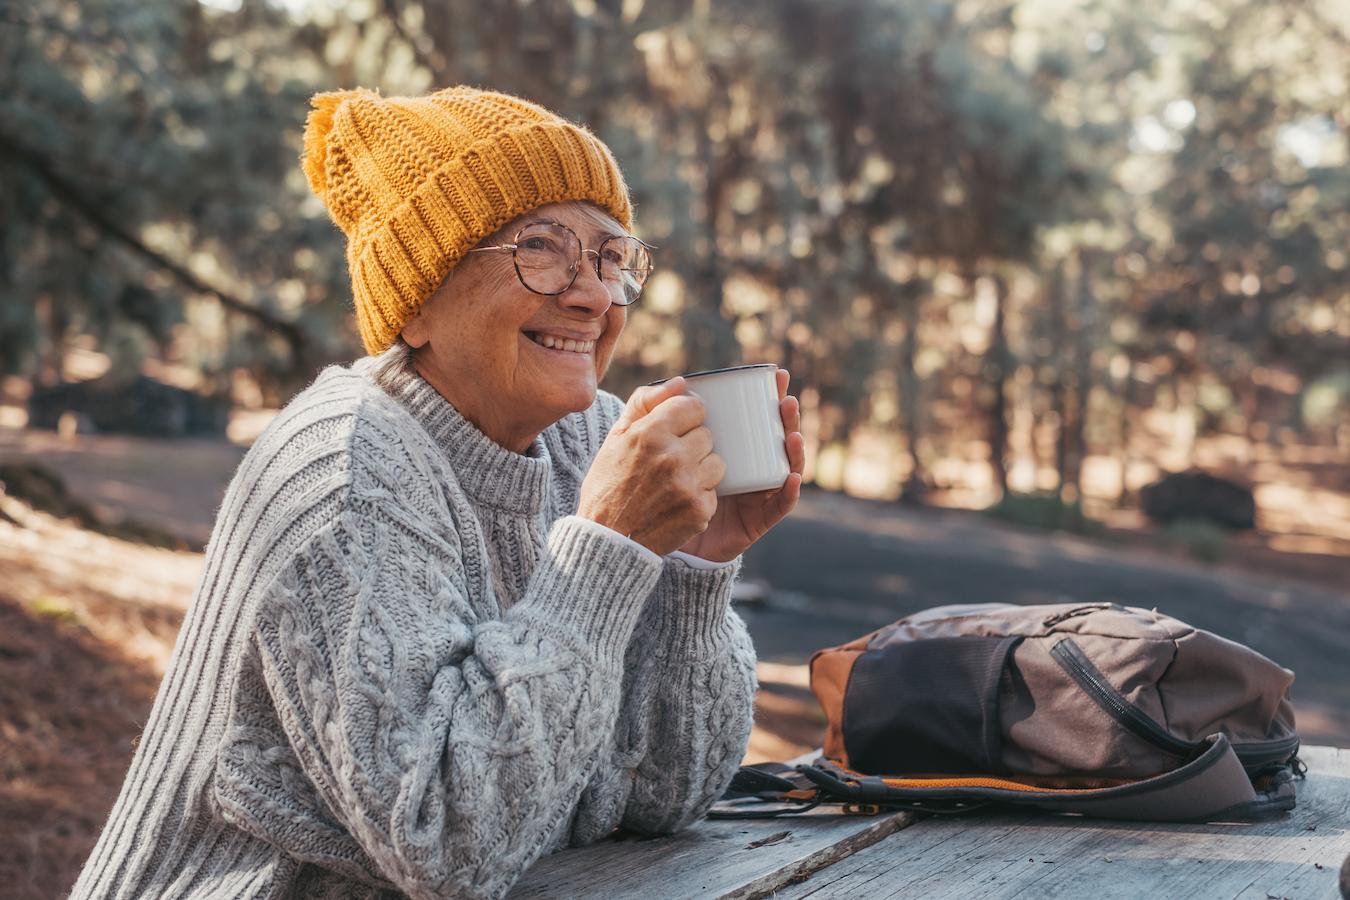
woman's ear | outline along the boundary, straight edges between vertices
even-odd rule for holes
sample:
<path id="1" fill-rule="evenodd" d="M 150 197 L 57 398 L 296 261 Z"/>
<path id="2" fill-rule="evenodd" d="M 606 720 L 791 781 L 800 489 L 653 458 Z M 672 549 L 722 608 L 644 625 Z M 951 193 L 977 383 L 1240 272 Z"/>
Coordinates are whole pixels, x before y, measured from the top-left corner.
<path id="1" fill-rule="evenodd" d="M 428 309 L 433 309 L 433 304 L 445 302 L 443 297 L 448 291 L 452 278 L 456 275 L 457 267 L 448 273 L 441 283 L 421 305 L 401 329 L 400 336 L 412 349 L 419 349 L 430 341 L 433 321 L 438 314 L 434 311 L 428 316 Z"/>
<path id="2" fill-rule="evenodd" d="M 403 327 L 400 334 L 405 342 L 414 349 L 420 348 L 426 344 L 429 338 L 427 324 L 420 308 L 414 315 Z"/>

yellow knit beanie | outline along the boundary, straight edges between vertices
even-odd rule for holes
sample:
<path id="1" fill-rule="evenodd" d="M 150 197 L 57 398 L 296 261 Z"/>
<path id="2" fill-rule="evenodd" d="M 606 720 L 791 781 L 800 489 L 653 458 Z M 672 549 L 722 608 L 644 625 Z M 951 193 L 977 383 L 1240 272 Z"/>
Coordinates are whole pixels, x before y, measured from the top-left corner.
<path id="1" fill-rule="evenodd" d="M 385 97 L 365 89 L 317 94 L 304 131 L 304 169 L 311 186 L 347 237 L 347 256 L 359 329 L 367 353 L 377 354 L 390 346 L 405 324 L 469 249 L 516 216 L 541 205 L 566 200 L 590 201 L 604 208 L 626 228 L 631 227 L 631 207 L 626 185 L 608 148 L 594 135 L 539 106 L 512 96 L 460 85 L 417 98 Z"/>

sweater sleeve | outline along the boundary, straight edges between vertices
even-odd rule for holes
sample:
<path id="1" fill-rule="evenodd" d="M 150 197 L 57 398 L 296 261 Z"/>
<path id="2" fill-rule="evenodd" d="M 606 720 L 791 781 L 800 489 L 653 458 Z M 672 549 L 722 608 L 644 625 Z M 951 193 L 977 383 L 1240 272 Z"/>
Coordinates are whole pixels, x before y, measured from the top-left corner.
<path id="1" fill-rule="evenodd" d="M 755 652 L 742 620 L 730 609 L 731 589 L 741 562 L 717 566 L 677 552 L 664 559 L 659 580 L 649 595 L 626 654 L 622 700 L 611 758 L 589 783 L 576 812 L 569 839 L 574 846 L 599 840 L 619 825 L 647 834 L 675 831 L 700 817 L 722 793 L 744 756 L 752 722 L 755 687 Z M 624 406 L 621 400 L 601 390 L 579 432 L 589 437 L 576 460 L 579 481 Z"/>
<path id="2" fill-rule="evenodd" d="M 709 569 L 696 567 L 676 558 L 668 558 L 628 649 L 624 697 L 615 739 L 615 754 L 610 770 L 598 774 L 578 812 L 570 839 L 577 845 L 601 838 L 617 824 L 643 834 L 675 832 L 701 817 L 726 788 L 744 756 L 752 724 L 755 688 L 755 653 L 742 619 L 730 607 L 730 594 L 740 563 Z"/>
<path id="3" fill-rule="evenodd" d="M 642 722 L 636 723 L 635 746 L 640 749 L 632 796 L 625 808 L 622 825 L 636 831 L 654 833 L 674 831 L 701 817 L 726 789 L 745 754 L 752 725 L 756 685 L 754 648 L 742 619 L 730 608 L 731 590 L 740 562 L 718 569 L 699 569 L 677 559 L 668 559 L 649 602 L 647 616 L 633 642 L 635 696 L 650 699 Z"/>
<path id="4" fill-rule="evenodd" d="M 423 533 L 377 500 L 353 505 L 313 537 L 273 581 L 259 603 L 251 649 L 260 669 L 259 682 L 319 803 L 358 844 L 370 878 L 386 881 L 412 897 L 503 896 L 526 867 L 564 835 L 583 790 L 609 749 L 618 712 L 625 649 L 642 610 L 641 601 L 660 576 L 660 565 L 570 516 L 556 522 L 523 598 L 499 620 L 479 620 L 466 600 L 466 573 L 445 532 Z M 249 807 L 248 792 L 224 791 L 234 819 L 256 831 L 271 821 L 264 810 Z M 298 845 L 306 835 L 282 826 L 263 836 L 300 859 L 324 859 L 322 849 Z"/>

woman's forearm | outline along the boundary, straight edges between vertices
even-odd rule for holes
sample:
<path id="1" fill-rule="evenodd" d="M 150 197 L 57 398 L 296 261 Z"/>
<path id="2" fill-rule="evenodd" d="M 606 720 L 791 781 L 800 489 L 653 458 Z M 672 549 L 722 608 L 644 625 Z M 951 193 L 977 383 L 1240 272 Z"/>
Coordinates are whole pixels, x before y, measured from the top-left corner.
<path id="1" fill-rule="evenodd" d="M 263 678 L 288 742 L 320 798 L 387 880 L 412 897 L 498 896 L 564 832 L 582 791 L 604 760 L 618 712 L 623 653 L 640 611 L 624 599 L 648 593 L 660 571 L 596 530 L 570 519 L 559 521 L 524 597 L 500 620 L 480 621 L 464 600 L 461 573 L 433 564 L 413 546 L 419 538 L 366 511 L 321 535 L 264 598 L 255 635 Z M 227 815 L 252 832 L 267 825 L 267 811 L 244 808 L 249 791 L 218 776 L 217 793 Z M 287 846 L 290 829 L 261 835 L 303 859 L 312 848 Z M 249 778 L 245 766 L 221 766 L 235 780 Z M 237 762 L 246 755 L 227 747 L 222 756 Z"/>
<path id="2" fill-rule="evenodd" d="M 665 558 L 661 575 L 649 598 L 628 649 L 623 680 L 623 696 L 611 760 L 597 772 L 581 799 L 570 840 L 577 845 L 600 839 L 619 824 L 638 831 L 653 833 L 673 831 L 700 817 L 722 792 L 742 760 L 752 724 L 756 656 L 742 621 L 730 608 L 731 589 L 740 568 L 739 559 L 727 564 L 706 563 L 676 552 Z M 591 454 L 623 411 L 622 401 L 602 391 L 593 410 L 600 420 Z"/>
<path id="3" fill-rule="evenodd" d="M 629 650 L 630 678 L 618 737 L 627 741 L 635 767 L 631 791 L 622 813 L 622 825 L 639 832 L 656 833 L 674 831 L 700 817 L 725 789 L 743 757 L 752 725 L 755 684 L 755 653 L 742 621 L 730 608 L 730 592 L 738 565 L 703 571 L 678 560 L 668 560 Z"/>

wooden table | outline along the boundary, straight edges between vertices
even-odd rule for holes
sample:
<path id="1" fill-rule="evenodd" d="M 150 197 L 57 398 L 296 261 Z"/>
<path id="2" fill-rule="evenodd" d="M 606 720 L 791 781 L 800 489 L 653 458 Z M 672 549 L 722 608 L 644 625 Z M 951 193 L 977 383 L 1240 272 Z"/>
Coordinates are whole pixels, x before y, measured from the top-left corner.
<path id="1" fill-rule="evenodd" d="M 1306 746 L 1300 754 L 1310 770 L 1298 787 L 1298 807 L 1289 815 L 1250 824 L 1212 825 L 1142 824 L 1036 814 L 974 814 L 960 819 L 919 818 L 904 812 L 865 817 L 815 813 L 771 820 L 705 820 L 677 835 L 651 840 L 613 840 L 544 858 L 525 874 L 510 897 L 699 898 L 972 897 L 1089 897 L 1093 900 L 1149 897 L 1336 898 L 1338 871 L 1350 848 L 1350 749 Z"/>

